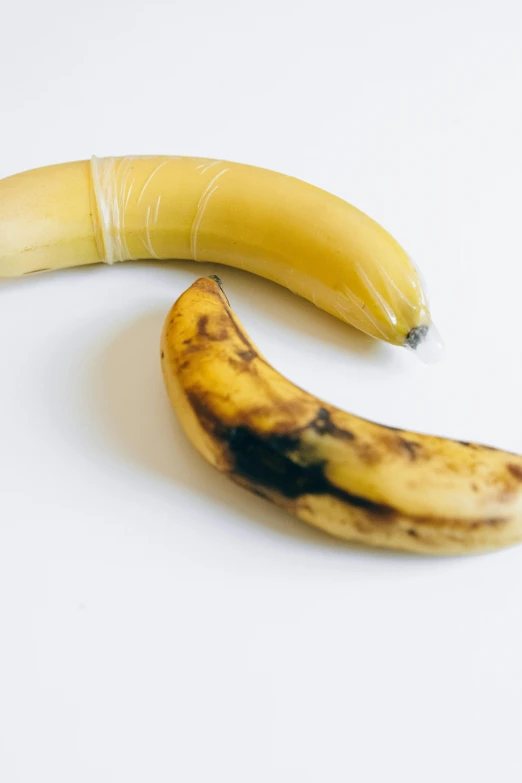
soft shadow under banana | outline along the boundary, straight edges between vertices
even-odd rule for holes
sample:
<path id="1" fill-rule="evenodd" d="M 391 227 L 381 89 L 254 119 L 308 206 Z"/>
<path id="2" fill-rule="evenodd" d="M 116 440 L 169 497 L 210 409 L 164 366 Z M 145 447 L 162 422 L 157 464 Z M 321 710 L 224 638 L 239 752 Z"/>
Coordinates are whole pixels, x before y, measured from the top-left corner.
<path id="1" fill-rule="evenodd" d="M 467 553 L 511 545 L 522 539 L 522 457 L 487 447 L 385 427 L 337 409 L 295 386 L 272 368 L 254 346 L 229 306 L 217 277 L 198 279 L 175 303 L 164 325 L 161 350 L 162 367 L 169 396 L 189 439 L 209 463 L 236 482 L 265 497 L 301 519 L 337 537 L 374 546 L 436 554 Z"/>

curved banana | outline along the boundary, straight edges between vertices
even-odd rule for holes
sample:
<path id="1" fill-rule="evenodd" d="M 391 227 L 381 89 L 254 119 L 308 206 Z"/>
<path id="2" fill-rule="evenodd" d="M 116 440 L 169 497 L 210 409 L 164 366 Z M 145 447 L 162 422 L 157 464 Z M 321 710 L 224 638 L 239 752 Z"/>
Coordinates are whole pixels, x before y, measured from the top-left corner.
<path id="1" fill-rule="evenodd" d="M 190 440 L 208 462 L 236 482 L 264 496 L 301 519 L 338 537 L 375 546 L 435 554 L 472 552 L 506 546 L 522 540 L 522 457 L 499 450 L 385 427 L 344 412 L 299 389 L 270 366 L 253 345 L 230 308 L 218 278 L 200 278 L 176 301 L 164 325 L 161 348 L 162 367 L 168 394 Z"/>
<path id="2" fill-rule="evenodd" d="M 277 282 L 366 333 L 390 343 L 415 347 L 426 339 L 431 321 L 422 286 L 412 260 L 394 239 L 372 219 L 339 198 L 296 179 L 259 168 L 224 161 L 184 157 L 146 156 L 98 159 L 57 165 L 25 172 L 0 181 L 0 278 L 100 262 L 110 263 L 131 259 L 190 259 L 217 262 L 241 268 Z"/>

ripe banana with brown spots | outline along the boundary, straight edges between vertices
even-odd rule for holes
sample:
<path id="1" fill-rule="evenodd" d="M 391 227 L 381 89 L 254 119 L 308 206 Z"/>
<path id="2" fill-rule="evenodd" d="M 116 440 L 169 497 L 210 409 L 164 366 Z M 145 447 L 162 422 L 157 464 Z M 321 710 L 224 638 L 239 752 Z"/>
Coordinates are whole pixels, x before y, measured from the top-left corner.
<path id="1" fill-rule="evenodd" d="M 339 538 L 374 546 L 434 554 L 459 554 L 496 549 L 522 540 L 522 457 L 498 449 L 385 427 L 344 412 L 302 390 L 278 373 L 258 352 L 229 306 L 218 278 L 200 278 L 176 301 L 164 325 L 161 348 L 162 367 L 168 393 L 189 439 L 208 462 L 236 482 L 265 497 L 306 522 Z"/>

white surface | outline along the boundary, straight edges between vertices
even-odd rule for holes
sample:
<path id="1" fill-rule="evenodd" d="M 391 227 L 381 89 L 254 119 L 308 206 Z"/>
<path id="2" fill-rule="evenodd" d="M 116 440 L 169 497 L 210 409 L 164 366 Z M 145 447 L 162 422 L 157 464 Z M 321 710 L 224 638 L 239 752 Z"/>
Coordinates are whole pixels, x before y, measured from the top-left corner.
<path id="1" fill-rule="evenodd" d="M 0 284 L 1 383 L 0 388 L 0 779 L 6 783 L 141 782 L 303 783 L 485 781 L 520 782 L 522 772 L 522 548 L 469 559 L 426 559 L 357 550 L 315 532 L 213 473 L 185 441 L 165 395 L 158 363 L 159 332 L 170 304 L 197 276 L 220 268 L 173 263 L 92 268 Z M 107 154 L 158 153 L 210 155 L 267 166 L 307 179 L 350 200 L 379 220 L 412 252 L 428 281 L 434 314 L 447 343 L 446 360 L 436 367 L 423 367 L 404 351 L 376 344 L 276 286 L 229 269 L 221 272 L 232 304 L 266 355 L 294 381 L 335 404 L 386 423 L 522 450 L 520 307 L 522 12 L 514 0 L 288 2 L 70 2 L 20 2 L 3 6 L 0 36 L 2 176 L 47 163 Z"/>

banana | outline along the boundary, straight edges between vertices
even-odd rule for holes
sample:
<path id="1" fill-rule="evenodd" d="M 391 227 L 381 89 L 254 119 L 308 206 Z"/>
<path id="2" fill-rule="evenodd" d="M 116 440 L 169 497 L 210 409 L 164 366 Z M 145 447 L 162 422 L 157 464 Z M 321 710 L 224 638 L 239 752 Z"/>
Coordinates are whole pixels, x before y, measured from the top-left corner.
<path id="1" fill-rule="evenodd" d="M 336 537 L 373 546 L 433 554 L 459 554 L 496 549 L 522 540 L 522 457 L 488 447 L 388 428 L 342 411 L 295 386 L 276 371 L 258 352 L 229 306 L 218 277 L 198 279 L 176 302 L 165 321 L 161 342 L 161 363 L 168 395 L 190 441 L 209 463 L 239 484 L 268 499 L 308 523 Z"/>
<path id="2" fill-rule="evenodd" d="M 327 192 L 285 175 L 247 165 L 201 158 L 163 156 L 102 158 L 44 167 L 0 180 L 0 278 L 81 265 L 137 259 L 187 259 L 216 262 L 244 269 L 281 284 L 331 314 L 374 337 L 395 344 L 417 348 L 430 335 L 436 335 L 418 272 L 406 252 L 383 228 L 359 210 Z"/>

